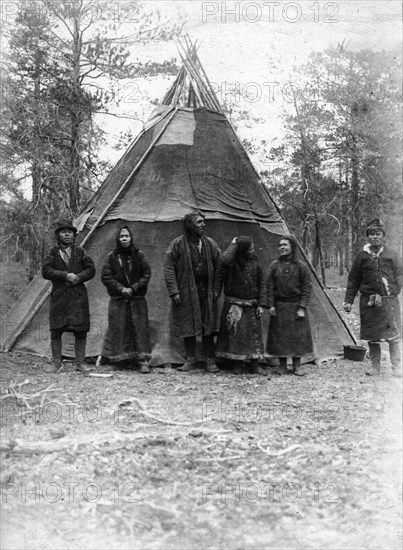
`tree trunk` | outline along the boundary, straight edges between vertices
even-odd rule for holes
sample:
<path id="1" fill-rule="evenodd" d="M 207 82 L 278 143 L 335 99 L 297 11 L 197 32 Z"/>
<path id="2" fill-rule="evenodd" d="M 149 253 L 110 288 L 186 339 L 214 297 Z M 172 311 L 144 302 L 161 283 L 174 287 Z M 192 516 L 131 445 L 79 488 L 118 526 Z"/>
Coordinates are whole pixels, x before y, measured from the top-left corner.
<path id="1" fill-rule="evenodd" d="M 317 215 L 315 212 L 315 227 L 316 231 L 315 240 L 315 247 L 318 251 L 321 274 L 323 286 L 327 287 L 326 286 L 326 276 L 324 260 L 320 234 L 320 223 L 317 217 Z"/>
<path id="2" fill-rule="evenodd" d="M 342 276 L 344 275 L 344 263 L 343 246 L 342 244 L 338 244 L 337 250 L 338 252 L 338 259 L 339 275 Z"/>
<path id="3" fill-rule="evenodd" d="M 79 122 L 75 113 L 71 113 L 71 142 L 70 165 L 69 199 L 69 207 L 73 217 L 78 214 L 80 206 L 80 189 L 79 185 L 80 171 L 80 157 L 78 152 L 79 140 Z"/>
<path id="4" fill-rule="evenodd" d="M 345 250 L 345 265 L 347 270 L 349 271 L 352 263 L 352 246 L 353 248 L 352 242 L 353 240 L 352 235 L 352 231 L 351 227 L 350 220 L 348 220 L 347 229 L 347 240 Z"/>
<path id="5" fill-rule="evenodd" d="M 351 121 L 351 194 L 350 192 L 351 201 L 350 218 L 351 222 L 352 244 L 352 255 L 354 258 L 358 251 L 360 240 L 360 223 L 361 213 L 359 193 L 359 157 L 357 140 L 357 136 L 355 128 L 355 113 L 354 108 L 352 108 L 350 117 Z"/>
<path id="6" fill-rule="evenodd" d="M 32 218 L 30 226 L 29 245 L 29 279 L 32 280 L 40 266 L 42 258 L 41 249 L 41 244 L 37 236 L 36 228 L 41 215 L 41 198 L 42 176 L 42 168 L 41 164 L 34 155 L 31 165 L 32 189 Z M 39 122 L 40 118 L 40 105 L 41 81 L 39 72 L 36 72 L 33 77 L 34 79 L 34 140 L 36 144 L 40 143 L 40 135 L 41 131 Z M 39 66 L 40 61 L 36 59 L 36 66 Z"/>
<path id="7" fill-rule="evenodd" d="M 75 13 L 73 18 L 74 24 L 74 32 L 72 50 L 72 77 L 73 95 L 77 103 L 71 111 L 71 143 L 70 158 L 69 207 L 72 215 L 74 216 L 78 214 L 80 207 L 80 179 L 81 163 L 79 151 L 80 149 L 80 135 L 81 113 L 80 101 L 81 97 L 80 74 L 80 64 L 82 44 L 82 40 L 80 30 L 80 13 Z"/>

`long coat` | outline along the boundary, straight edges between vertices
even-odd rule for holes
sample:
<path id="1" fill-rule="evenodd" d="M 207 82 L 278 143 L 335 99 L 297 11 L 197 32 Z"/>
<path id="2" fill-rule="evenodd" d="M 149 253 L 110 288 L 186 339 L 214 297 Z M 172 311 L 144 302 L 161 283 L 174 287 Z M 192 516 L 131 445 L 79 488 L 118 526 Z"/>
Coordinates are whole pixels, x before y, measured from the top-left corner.
<path id="1" fill-rule="evenodd" d="M 60 254 L 60 248 L 56 244 L 49 252 L 42 263 L 42 276 L 47 279 L 53 282 L 50 300 L 50 311 L 49 316 L 50 330 L 58 329 L 62 329 L 69 332 L 88 332 L 90 328 L 90 319 L 88 297 L 86 288 L 84 283 L 95 277 L 95 267 L 93 261 L 83 248 L 72 244 L 71 251 L 71 256 L 68 265 L 66 265 Z M 77 275 L 80 282 L 73 286 L 65 280 L 68 273 L 73 273 Z"/>
<path id="2" fill-rule="evenodd" d="M 281 357 L 298 357 L 313 352 L 313 345 L 307 309 L 311 293 L 312 285 L 307 265 L 299 261 L 276 260 L 271 265 L 267 282 L 268 304 L 269 309 L 274 306 L 276 310 L 276 317 L 271 315 L 267 343 L 267 350 L 269 354 Z M 305 309 L 305 317 L 297 318 L 297 311 L 300 307 Z"/>
<path id="3" fill-rule="evenodd" d="M 223 267 L 224 289 L 225 298 L 221 316 L 220 330 L 218 335 L 216 349 L 216 357 L 243 361 L 262 358 L 264 353 L 263 347 L 262 332 L 260 320 L 257 316 L 257 307 L 266 305 L 266 285 L 261 268 L 257 260 L 248 261 L 243 268 L 235 261 L 235 256 L 237 247 L 236 243 L 231 243 L 227 250 L 223 253 Z"/>
<path id="4" fill-rule="evenodd" d="M 151 277 L 151 269 L 142 251 L 133 245 L 129 256 L 131 265 L 131 269 L 125 271 L 122 266 L 126 259 L 116 250 L 109 254 L 102 269 L 101 280 L 106 287 L 110 298 L 108 309 L 108 328 L 104 340 L 102 355 L 114 363 L 127 360 L 141 360 L 150 359 L 151 353 L 150 333 L 147 302 L 145 298 L 149 281 Z M 131 288 L 135 291 L 131 297 L 123 297 L 121 293 L 124 288 Z"/>
<path id="5" fill-rule="evenodd" d="M 399 301 L 397 297 L 401 290 L 403 275 L 402 263 L 396 252 L 386 247 L 377 255 L 370 254 L 369 245 L 365 245 L 355 258 L 349 274 L 345 298 L 345 302 L 352 304 L 357 293 L 360 292 L 360 311 L 361 339 L 368 340 L 392 339 L 401 333 L 401 319 Z M 381 295 L 382 303 L 379 308 L 369 304 L 371 295 Z"/>
<path id="6" fill-rule="evenodd" d="M 172 304 L 172 309 L 174 328 L 174 332 L 177 337 L 188 337 L 201 335 L 203 331 L 207 335 L 216 332 L 218 327 L 217 308 L 217 303 L 214 299 L 214 292 L 219 294 L 222 286 L 221 253 L 219 247 L 213 239 L 205 236 L 201 236 L 202 244 L 206 251 L 208 272 L 207 296 L 204 320 L 202 317 L 198 293 L 192 267 L 190 251 L 186 237 L 180 236 L 170 243 L 165 256 L 164 275 L 167 288 L 170 297 L 179 293 L 181 298 L 181 305 Z"/>

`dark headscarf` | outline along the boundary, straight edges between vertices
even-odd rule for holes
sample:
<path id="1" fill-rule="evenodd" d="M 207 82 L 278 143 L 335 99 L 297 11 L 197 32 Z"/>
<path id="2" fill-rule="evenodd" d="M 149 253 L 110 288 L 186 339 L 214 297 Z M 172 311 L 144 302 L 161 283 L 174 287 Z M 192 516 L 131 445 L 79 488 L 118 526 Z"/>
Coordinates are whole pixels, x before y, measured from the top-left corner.
<path id="1" fill-rule="evenodd" d="M 116 249 L 114 250 L 120 254 L 130 254 L 133 249 L 134 244 L 133 241 L 133 237 L 132 233 L 127 225 L 120 227 L 117 233 L 115 240 L 116 244 Z M 126 229 L 129 233 L 131 240 L 130 246 L 126 248 L 123 248 L 119 240 L 120 232 L 124 229 Z"/>
<path id="2" fill-rule="evenodd" d="M 292 261 L 296 261 L 296 255 L 298 248 L 297 240 L 293 236 L 289 235 L 284 235 L 286 236 L 283 236 L 279 239 L 278 244 L 279 245 L 282 240 L 288 240 L 291 245 L 291 253 L 288 255 L 284 257 L 285 256 L 279 256 L 280 261 L 281 260 L 289 259 Z"/>

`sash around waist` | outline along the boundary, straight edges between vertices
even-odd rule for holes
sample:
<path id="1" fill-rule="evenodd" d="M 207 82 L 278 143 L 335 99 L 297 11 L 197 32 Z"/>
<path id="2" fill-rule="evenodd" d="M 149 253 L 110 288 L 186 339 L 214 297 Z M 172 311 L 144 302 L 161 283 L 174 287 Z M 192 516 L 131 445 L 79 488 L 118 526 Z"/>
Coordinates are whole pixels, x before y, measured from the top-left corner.
<path id="1" fill-rule="evenodd" d="M 243 300 L 236 298 L 228 296 L 225 296 L 225 301 L 231 304 L 241 306 L 247 306 L 252 307 L 257 305 L 257 301 L 256 299 L 248 300 Z"/>

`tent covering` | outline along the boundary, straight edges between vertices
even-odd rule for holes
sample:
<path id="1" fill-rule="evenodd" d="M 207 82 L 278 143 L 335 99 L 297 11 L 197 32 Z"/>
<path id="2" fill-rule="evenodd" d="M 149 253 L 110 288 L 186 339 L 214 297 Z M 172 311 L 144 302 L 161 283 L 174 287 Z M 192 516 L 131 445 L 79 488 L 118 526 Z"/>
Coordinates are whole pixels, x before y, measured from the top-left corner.
<path id="1" fill-rule="evenodd" d="M 171 240 L 182 233 L 181 218 L 191 210 L 201 210 L 206 216 L 207 234 L 214 238 L 224 251 L 234 236 L 249 235 L 253 237 L 263 269 L 267 272 L 270 263 L 276 256 L 279 236 L 290 233 L 280 213 L 260 179 L 229 122 L 216 103 L 200 104 L 200 98 L 209 91 L 206 83 L 198 94 L 189 95 L 187 105 L 179 105 L 180 96 L 171 91 L 166 96 L 171 103 L 159 106 L 153 113 L 142 131 L 115 166 L 76 220 L 79 229 L 78 242 L 82 243 L 96 264 L 97 274 L 87 285 L 90 303 L 91 327 L 87 344 L 87 357 L 100 355 L 107 322 L 108 295 L 100 279 L 101 268 L 108 252 L 114 248 L 116 234 L 120 226 L 126 224 L 130 226 L 137 244 L 144 252 L 152 268 L 152 276 L 147 296 L 150 318 L 153 365 L 184 362 L 183 343 L 171 334 L 170 303 L 163 277 L 163 265 L 165 252 Z M 50 285 L 38 272 L 2 325 L 2 349 L 23 351 L 44 356 L 50 356 L 48 317 Z M 312 267 L 313 293 L 309 309 L 315 352 L 308 360 L 341 354 L 344 344 L 354 344 L 354 338 L 324 291 Z M 63 354 L 74 357 L 72 335 L 64 334 Z M 183 64 L 196 63 L 194 50 Z M 266 314 L 262 323 L 266 335 L 269 319 Z M 183 79 L 188 74 L 182 66 Z"/>
<path id="2" fill-rule="evenodd" d="M 132 177 L 126 191 L 113 204 L 104 219 L 104 223 L 116 219 L 153 222 L 178 220 L 191 210 L 198 209 L 204 212 L 209 218 L 253 222 L 277 234 L 284 234 L 285 227 L 280 214 L 272 201 L 249 160 L 225 115 L 204 108 L 190 109 L 162 107 L 152 126 L 145 130 L 140 141 L 123 157 L 105 181 L 100 190 L 87 205 L 82 213 L 91 213 L 89 223 L 94 222 L 116 192 L 123 181 L 130 175 L 133 168 L 150 145 L 154 143 L 152 150 L 144 161 L 139 172 Z M 169 124 L 158 139 L 158 134 L 168 118 Z"/>

